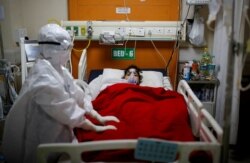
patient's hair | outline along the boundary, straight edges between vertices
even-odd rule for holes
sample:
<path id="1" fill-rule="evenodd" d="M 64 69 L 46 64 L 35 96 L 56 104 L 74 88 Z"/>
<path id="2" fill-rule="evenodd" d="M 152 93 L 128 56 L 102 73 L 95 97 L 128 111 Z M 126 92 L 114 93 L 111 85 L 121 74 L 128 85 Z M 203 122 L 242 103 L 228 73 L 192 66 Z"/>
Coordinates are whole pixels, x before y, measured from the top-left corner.
<path id="1" fill-rule="evenodd" d="M 140 68 L 134 65 L 131 65 L 127 67 L 124 71 L 124 76 L 121 78 L 125 78 L 126 74 L 130 71 L 128 70 L 132 68 L 135 69 L 138 74 L 139 79 L 138 86 L 142 81 L 143 76 L 141 75 L 142 71 Z"/>

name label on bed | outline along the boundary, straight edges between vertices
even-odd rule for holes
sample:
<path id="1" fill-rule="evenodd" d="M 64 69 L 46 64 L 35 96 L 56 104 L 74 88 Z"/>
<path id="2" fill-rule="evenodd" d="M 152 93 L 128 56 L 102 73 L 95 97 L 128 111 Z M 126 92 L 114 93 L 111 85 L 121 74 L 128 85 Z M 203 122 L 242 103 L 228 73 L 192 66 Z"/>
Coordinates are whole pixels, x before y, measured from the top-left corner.
<path id="1" fill-rule="evenodd" d="M 130 60 L 135 59 L 135 49 L 133 48 L 112 48 L 112 59 L 121 60 Z"/>
<path id="2" fill-rule="evenodd" d="M 134 155 L 136 159 L 149 161 L 156 162 L 172 162 L 176 160 L 178 145 L 172 142 L 167 141 L 158 139 L 155 139 L 139 138 L 137 145 L 135 149 L 135 155 Z"/>

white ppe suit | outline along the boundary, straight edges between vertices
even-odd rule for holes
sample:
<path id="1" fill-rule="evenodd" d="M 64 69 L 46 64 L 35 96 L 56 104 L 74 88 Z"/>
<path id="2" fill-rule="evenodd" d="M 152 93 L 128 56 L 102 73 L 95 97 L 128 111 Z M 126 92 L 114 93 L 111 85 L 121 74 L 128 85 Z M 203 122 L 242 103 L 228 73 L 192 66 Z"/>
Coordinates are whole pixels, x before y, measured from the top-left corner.
<path id="1" fill-rule="evenodd" d="M 85 100 L 84 99 L 85 95 L 82 89 L 75 84 L 73 78 L 66 68 L 61 65 L 67 61 L 66 52 L 63 54 L 63 50 L 60 51 L 60 47 L 57 47 L 57 50 L 53 47 L 58 45 L 42 45 L 42 48 L 47 48 L 40 51 L 45 59 L 38 59 L 30 71 L 15 102 L 6 118 L 3 139 L 3 153 L 8 163 L 32 163 L 36 162 L 36 153 L 38 145 L 44 143 L 67 142 L 72 142 L 76 140 L 73 133 L 73 128 L 78 127 L 89 130 L 99 131 L 103 131 L 107 129 L 117 129 L 113 126 L 96 126 L 84 117 L 85 114 L 89 114 L 103 123 L 110 120 L 118 121 L 116 118 L 111 116 L 103 117 L 90 108 L 86 108 Z M 45 31 L 42 29 L 40 33 L 52 36 L 50 39 L 46 38 L 41 40 L 62 42 L 61 38 L 66 38 L 66 43 L 70 38 L 69 34 L 56 25 L 47 25 Z M 56 38 L 57 40 L 51 40 L 51 38 Z M 57 34 L 55 34 L 57 29 L 59 29 Z M 64 59 L 60 54 L 64 55 Z"/>

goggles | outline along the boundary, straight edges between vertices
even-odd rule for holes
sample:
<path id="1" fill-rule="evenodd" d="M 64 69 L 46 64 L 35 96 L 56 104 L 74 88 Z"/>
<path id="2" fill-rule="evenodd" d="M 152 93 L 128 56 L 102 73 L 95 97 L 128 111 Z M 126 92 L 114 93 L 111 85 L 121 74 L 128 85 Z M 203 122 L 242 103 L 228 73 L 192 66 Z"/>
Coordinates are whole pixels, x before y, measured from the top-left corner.
<path id="1" fill-rule="evenodd" d="M 48 41 L 39 41 L 38 44 L 54 45 L 61 46 L 63 50 L 71 50 L 73 47 L 73 42 L 72 41 L 70 42 L 67 40 L 63 40 L 62 42 Z"/>

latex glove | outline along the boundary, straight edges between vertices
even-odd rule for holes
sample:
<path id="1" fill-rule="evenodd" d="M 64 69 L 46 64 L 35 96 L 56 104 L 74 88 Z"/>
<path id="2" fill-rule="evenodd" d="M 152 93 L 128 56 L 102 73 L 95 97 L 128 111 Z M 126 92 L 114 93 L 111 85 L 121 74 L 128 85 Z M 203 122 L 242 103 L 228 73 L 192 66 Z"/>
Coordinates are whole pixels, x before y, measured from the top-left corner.
<path id="1" fill-rule="evenodd" d="M 109 121 L 120 122 L 118 118 L 114 116 L 102 116 L 97 112 L 93 109 L 89 112 L 89 115 L 93 118 L 94 118 L 100 122 L 102 124 L 104 124 Z"/>
<path id="2" fill-rule="evenodd" d="M 89 96 L 85 96 L 84 99 L 84 107 L 86 111 L 86 114 L 90 115 L 93 118 L 97 120 L 102 124 L 104 124 L 109 121 L 120 122 L 119 119 L 114 116 L 102 116 L 97 112 L 94 110 L 91 100 L 91 97 Z"/>
<path id="3" fill-rule="evenodd" d="M 102 132 L 106 130 L 116 130 L 117 128 L 115 126 L 111 125 L 103 126 L 99 126 L 94 124 L 90 121 L 87 119 L 85 119 L 79 127 L 85 130 L 89 130 L 98 132 Z"/>

